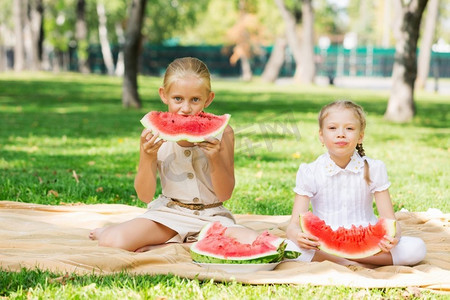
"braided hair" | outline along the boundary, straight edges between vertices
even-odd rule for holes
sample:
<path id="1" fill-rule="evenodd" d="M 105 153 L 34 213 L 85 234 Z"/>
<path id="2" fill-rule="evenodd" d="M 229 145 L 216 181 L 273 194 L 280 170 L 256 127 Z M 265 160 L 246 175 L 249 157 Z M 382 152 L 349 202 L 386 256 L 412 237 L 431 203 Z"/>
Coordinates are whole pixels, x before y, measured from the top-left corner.
<path id="1" fill-rule="evenodd" d="M 319 113 L 318 122 L 319 120 L 319 126 L 322 130 L 324 119 L 327 117 L 329 109 L 334 108 L 351 109 L 355 114 L 360 123 L 360 127 L 362 132 L 364 132 L 366 125 L 366 120 L 364 111 L 362 107 L 351 101 L 347 100 L 338 100 L 324 106 Z M 355 147 L 358 153 L 364 160 L 364 179 L 369 186 L 371 182 L 369 170 L 369 165 L 365 156 L 365 151 L 361 142 Z"/>

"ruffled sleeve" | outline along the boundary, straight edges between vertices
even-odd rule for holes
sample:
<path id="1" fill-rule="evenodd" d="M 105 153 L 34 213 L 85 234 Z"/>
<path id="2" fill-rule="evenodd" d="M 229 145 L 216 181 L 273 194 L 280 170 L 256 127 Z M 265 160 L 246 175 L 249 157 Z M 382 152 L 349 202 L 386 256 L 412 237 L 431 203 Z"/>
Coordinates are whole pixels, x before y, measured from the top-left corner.
<path id="1" fill-rule="evenodd" d="M 382 161 L 378 160 L 369 160 L 370 179 L 371 179 L 370 189 L 371 193 L 382 191 L 383 191 L 389 188 L 391 184 L 388 178 L 388 176 L 385 164 Z"/>
<path id="2" fill-rule="evenodd" d="M 310 170 L 310 166 L 307 164 L 301 164 L 298 170 L 296 177 L 296 185 L 294 189 L 293 189 L 296 194 L 303 195 L 310 197 L 312 197 L 316 192 L 315 182 L 314 179 L 312 170 Z"/>

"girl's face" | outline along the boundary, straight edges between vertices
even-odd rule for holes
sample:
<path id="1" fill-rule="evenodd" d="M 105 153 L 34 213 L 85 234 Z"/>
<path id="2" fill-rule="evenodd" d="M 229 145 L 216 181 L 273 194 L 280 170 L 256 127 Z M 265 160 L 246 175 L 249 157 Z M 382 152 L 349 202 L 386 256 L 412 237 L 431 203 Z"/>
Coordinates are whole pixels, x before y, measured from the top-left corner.
<path id="1" fill-rule="evenodd" d="M 331 158 L 341 167 L 345 167 L 348 163 L 355 150 L 357 144 L 362 142 L 365 133 L 361 129 L 360 122 L 355 113 L 351 109 L 331 108 L 323 121 L 322 127 L 319 131 L 319 139 L 327 148 Z"/>
<path id="2" fill-rule="evenodd" d="M 186 115 L 194 115 L 200 112 L 210 104 L 214 98 L 214 92 L 209 92 L 206 84 L 200 79 L 194 76 L 187 76 L 189 77 L 180 78 L 176 80 L 166 89 L 160 86 L 159 93 L 162 100 L 168 107 L 168 111 L 174 113 Z"/>

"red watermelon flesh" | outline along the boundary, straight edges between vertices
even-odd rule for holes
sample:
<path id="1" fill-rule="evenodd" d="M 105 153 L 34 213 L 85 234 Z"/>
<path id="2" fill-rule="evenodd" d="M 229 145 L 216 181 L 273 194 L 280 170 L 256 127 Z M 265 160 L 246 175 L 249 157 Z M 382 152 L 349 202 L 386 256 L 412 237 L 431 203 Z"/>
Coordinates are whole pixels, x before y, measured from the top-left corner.
<path id="1" fill-rule="evenodd" d="M 191 246 L 191 255 L 194 261 L 204 263 L 218 263 L 239 264 L 262 263 L 267 263 L 279 261 L 283 258 L 286 245 L 283 239 L 273 235 L 266 231 L 259 235 L 256 240 L 251 243 L 241 243 L 232 237 L 225 235 L 226 228 L 218 222 L 208 224 L 200 233 L 198 241 Z"/>
<path id="2" fill-rule="evenodd" d="M 160 138 L 170 141 L 177 141 L 186 140 L 190 142 L 202 142 L 208 137 L 216 137 L 225 130 L 230 118 L 230 114 L 220 115 L 216 115 L 204 112 L 194 115 L 184 115 L 167 112 L 150 111 L 141 120 L 142 125 L 154 132 L 158 132 Z"/>
<path id="3" fill-rule="evenodd" d="M 375 225 L 359 226 L 352 225 L 349 229 L 342 227 L 334 230 L 322 220 L 310 212 L 300 216 L 300 224 L 303 231 L 317 237 L 320 244 L 319 248 L 325 252 L 338 256 L 351 259 L 356 259 L 371 256 L 381 251 L 378 245 L 385 235 L 395 236 L 396 226 L 395 220 L 380 218 Z"/>

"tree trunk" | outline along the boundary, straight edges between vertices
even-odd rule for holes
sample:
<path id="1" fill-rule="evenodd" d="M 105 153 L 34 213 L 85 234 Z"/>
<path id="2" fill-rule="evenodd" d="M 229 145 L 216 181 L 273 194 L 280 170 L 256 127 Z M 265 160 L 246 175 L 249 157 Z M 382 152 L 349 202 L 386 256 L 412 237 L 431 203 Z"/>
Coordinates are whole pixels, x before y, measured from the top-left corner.
<path id="1" fill-rule="evenodd" d="M 391 0 L 384 0 L 383 3 L 383 10 L 384 8 L 383 15 L 383 22 L 382 26 L 383 26 L 381 47 L 387 48 L 390 47 L 391 43 L 390 44 L 391 30 L 390 28 L 391 24 L 391 15 L 392 5 Z"/>
<path id="2" fill-rule="evenodd" d="M 31 70 L 40 70 L 41 66 L 42 50 L 40 49 L 41 45 L 41 38 L 43 19 L 43 15 L 44 9 L 42 0 L 29 0 L 29 11 L 27 23 L 28 23 L 29 34 L 31 38 L 30 48 L 29 52 L 30 56 Z"/>
<path id="3" fill-rule="evenodd" d="M 99 37 L 101 48 L 104 63 L 106 67 L 108 75 L 114 75 L 114 63 L 112 54 L 108 39 L 107 20 L 104 4 L 102 3 L 97 3 L 97 12 L 99 19 Z"/>
<path id="4" fill-rule="evenodd" d="M 242 29 L 240 33 L 240 38 L 238 39 L 238 43 L 236 47 L 241 49 L 240 62 L 241 63 L 242 79 L 247 82 L 251 81 L 253 76 L 250 62 L 251 48 L 250 39 L 250 35 L 245 25 L 246 9 L 246 0 L 239 0 L 239 10 L 240 14 L 239 18 L 240 18 L 239 22 L 243 23 Z"/>
<path id="5" fill-rule="evenodd" d="M 88 62 L 88 42 L 87 38 L 88 32 L 88 28 L 86 20 L 86 0 L 77 0 L 76 17 L 76 21 L 75 36 L 77 43 L 78 70 L 82 73 L 86 74 L 90 72 L 90 68 Z"/>
<path id="6" fill-rule="evenodd" d="M 141 38 L 141 31 L 147 0 L 132 0 L 125 38 L 124 53 L 125 70 L 124 75 L 122 97 L 122 103 L 124 107 L 134 107 L 139 108 L 142 106 L 141 101 L 139 98 L 137 87 L 138 61 Z"/>
<path id="7" fill-rule="evenodd" d="M 23 33 L 24 26 L 25 10 L 25 6 L 22 0 L 14 0 L 13 7 L 14 22 L 15 34 L 14 59 L 14 71 L 21 71 L 24 69 L 25 61 L 24 32 Z"/>
<path id="8" fill-rule="evenodd" d="M 0 72 L 2 72 L 6 71 L 7 67 L 6 56 L 6 47 L 2 44 L 0 44 Z M 0 24 L 0 35 L 1 33 L 1 29 L 2 29 Z"/>
<path id="9" fill-rule="evenodd" d="M 400 34 L 396 38 L 396 50 L 395 54 L 392 78 L 392 86 L 390 96 L 385 114 L 386 119 L 397 122 L 406 122 L 411 120 L 415 114 L 414 97 L 414 82 L 416 78 L 417 70 L 416 54 L 421 18 L 428 0 L 412 0 L 406 4 L 400 4 L 402 6 Z M 401 3 L 402 0 L 395 0 Z"/>
<path id="10" fill-rule="evenodd" d="M 242 80 L 246 82 L 250 82 L 251 81 L 253 76 L 249 58 L 244 54 L 240 57 L 241 68 L 242 72 Z"/>
<path id="11" fill-rule="evenodd" d="M 418 69 L 417 78 L 415 84 L 415 88 L 424 90 L 426 82 L 428 77 L 430 66 L 431 54 L 431 50 L 434 38 L 439 8 L 439 0 L 430 0 L 427 10 L 427 14 L 425 22 L 425 26 L 422 37 L 421 44 L 419 51 L 418 64 Z"/>
<path id="12" fill-rule="evenodd" d="M 300 66 L 300 79 L 302 83 L 311 84 L 314 82 L 315 75 L 314 42 L 314 12 L 312 4 L 312 0 L 302 0 L 302 24 L 303 28 L 302 45 L 302 56 L 303 60 Z"/>
<path id="13" fill-rule="evenodd" d="M 125 38 L 123 30 L 121 23 L 117 22 L 115 25 L 115 29 L 119 44 L 119 50 L 118 57 L 115 70 L 115 75 L 120 77 L 124 75 L 124 59 L 123 46 L 125 42 Z"/>
<path id="14" fill-rule="evenodd" d="M 285 38 L 277 38 L 270 56 L 265 66 L 264 70 L 262 74 L 262 80 L 266 82 L 273 82 L 277 79 L 285 59 L 285 51 L 287 43 Z"/>
<path id="15" fill-rule="evenodd" d="M 297 82 L 301 82 L 301 75 L 300 67 L 302 63 L 302 57 L 301 44 L 300 39 L 297 32 L 297 24 L 295 18 L 291 12 L 287 9 L 285 5 L 284 0 L 275 0 L 275 2 L 285 23 L 286 30 L 286 34 L 287 42 L 291 51 L 296 64 L 296 69 L 294 79 Z"/>

